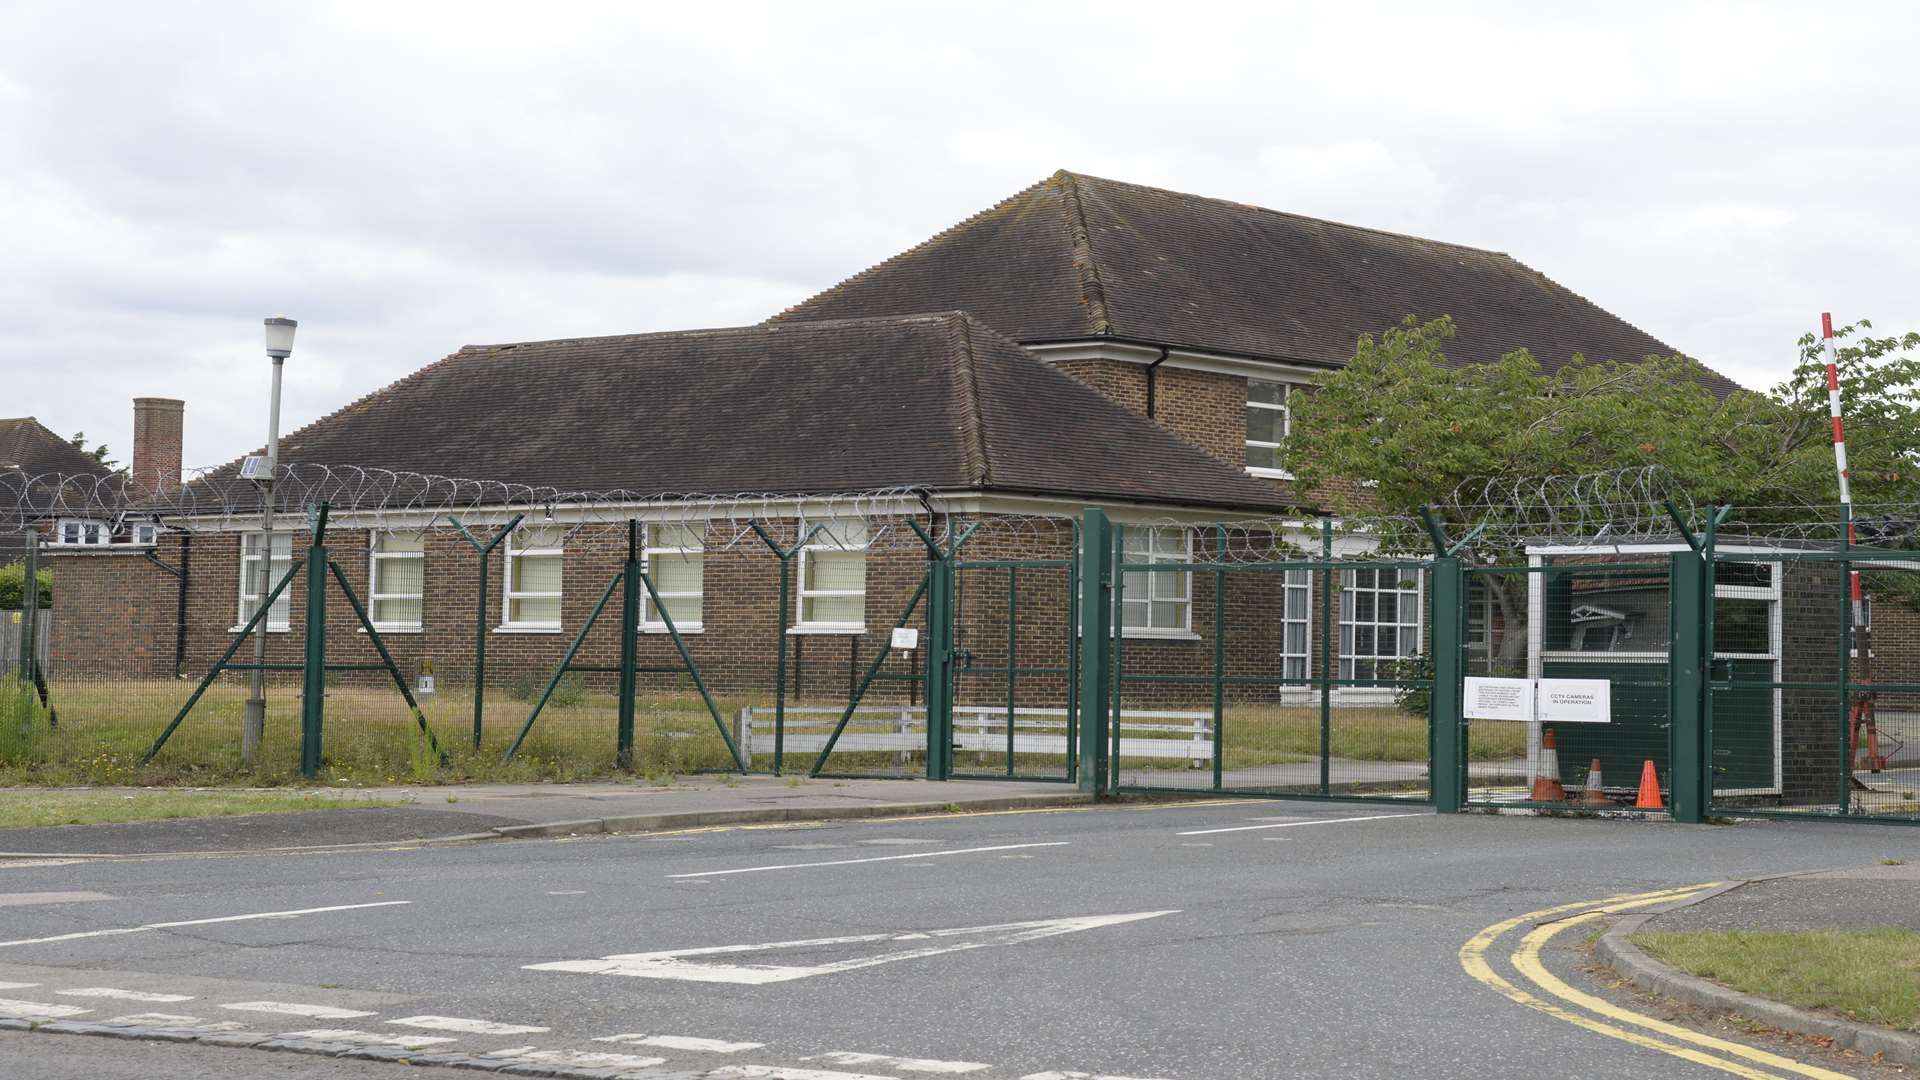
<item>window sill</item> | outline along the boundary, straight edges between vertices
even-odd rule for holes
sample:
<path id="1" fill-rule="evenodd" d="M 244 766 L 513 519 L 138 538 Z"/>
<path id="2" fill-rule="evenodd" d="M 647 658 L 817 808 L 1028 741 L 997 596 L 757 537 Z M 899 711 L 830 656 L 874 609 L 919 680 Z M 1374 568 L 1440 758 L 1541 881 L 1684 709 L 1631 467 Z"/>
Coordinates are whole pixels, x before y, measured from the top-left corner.
<path id="1" fill-rule="evenodd" d="M 285 625 L 275 626 L 270 624 L 266 629 L 269 634 L 280 634 L 289 632 L 289 626 Z M 243 624 L 237 624 L 230 627 L 227 632 L 233 634 L 238 634 L 247 628 Z"/>
<path id="2" fill-rule="evenodd" d="M 1153 640 L 1191 642 L 1201 641 L 1200 635 L 1189 630 L 1176 630 L 1124 629 L 1120 635 L 1126 640 Z"/>
<path id="3" fill-rule="evenodd" d="M 834 635 L 849 636 L 866 634 L 866 627 L 862 625 L 840 624 L 822 624 L 818 625 L 800 625 L 788 627 L 787 635 Z"/>
<path id="4" fill-rule="evenodd" d="M 1285 480 L 1293 480 L 1294 476 L 1290 471 L 1280 469 L 1248 466 L 1245 471 L 1256 477 Z"/>
<path id="5" fill-rule="evenodd" d="M 560 625 L 501 625 L 493 628 L 493 633 L 504 634 L 556 635 L 562 633 L 563 629 Z"/>
<path id="6" fill-rule="evenodd" d="M 653 635 L 668 635 L 669 631 L 665 624 L 641 624 L 638 628 L 638 633 Z M 691 624 L 676 624 L 675 629 L 681 636 L 702 634 L 704 630 L 703 624 L 699 623 Z"/>
<path id="7" fill-rule="evenodd" d="M 399 634 L 403 635 L 424 633 L 423 627 L 418 625 L 384 625 L 376 623 L 373 628 L 383 635 L 390 635 Z M 366 634 L 365 627 L 359 627 L 356 632 Z"/>

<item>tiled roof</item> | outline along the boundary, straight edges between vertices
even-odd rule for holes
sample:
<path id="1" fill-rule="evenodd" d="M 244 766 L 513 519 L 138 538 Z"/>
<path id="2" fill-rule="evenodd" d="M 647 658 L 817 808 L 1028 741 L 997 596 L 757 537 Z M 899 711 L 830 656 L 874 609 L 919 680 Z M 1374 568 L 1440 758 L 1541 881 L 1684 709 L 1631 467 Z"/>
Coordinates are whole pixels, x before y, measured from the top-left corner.
<path id="1" fill-rule="evenodd" d="M 1460 331 L 1448 350 L 1455 361 L 1488 361 L 1524 346 L 1550 370 L 1579 353 L 1596 360 L 1634 360 L 1678 351 L 1505 254 L 1062 171 L 922 243 L 780 314 L 775 323 L 961 308 L 1024 344 L 1106 337 L 1266 359 L 1338 366 L 1352 357 L 1357 336 L 1395 326 L 1407 316 L 1452 316 Z M 1735 384 L 1710 373 L 1710 383 L 1723 393 Z"/>
<path id="2" fill-rule="evenodd" d="M 281 440 L 283 462 L 356 465 L 587 491 L 628 490 L 637 495 L 854 492 L 907 486 L 1270 510 L 1286 504 L 1273 487 L 1232 468 L 1036 360 L 1029 352 L 966 314 L 952 313 L 467 347 Z"/>

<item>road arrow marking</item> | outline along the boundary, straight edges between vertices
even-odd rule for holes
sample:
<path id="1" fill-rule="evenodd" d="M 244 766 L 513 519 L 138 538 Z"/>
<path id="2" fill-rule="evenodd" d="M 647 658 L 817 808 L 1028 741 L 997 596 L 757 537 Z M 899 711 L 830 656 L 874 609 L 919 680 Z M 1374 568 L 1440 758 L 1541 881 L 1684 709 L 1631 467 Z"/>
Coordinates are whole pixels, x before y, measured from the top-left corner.
<path id="1" fill-rule="evenodd" d="M 985 947 L 1017 944 L 1047 937 L 1174 914 L 1174 909 L 998 924 L 910 933 L 879 933 L 815 939 L 613 955 L 596 960 L 561 961 L 524 966 L 528 969 L 755 985 L 776 983 Z M 696 959 L 781 950 L 815 949 L 889 942 L 914 942 L 911 947 L 816 965 L 737 964 Z"/>

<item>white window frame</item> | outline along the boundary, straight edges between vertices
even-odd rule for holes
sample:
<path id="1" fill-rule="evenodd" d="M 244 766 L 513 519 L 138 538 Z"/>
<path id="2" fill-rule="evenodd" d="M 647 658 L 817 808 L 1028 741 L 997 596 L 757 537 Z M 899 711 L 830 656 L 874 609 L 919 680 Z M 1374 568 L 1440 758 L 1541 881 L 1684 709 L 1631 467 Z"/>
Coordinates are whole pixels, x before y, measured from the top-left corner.
<path id="1" fill-rule="evenodd" d="M 1340 679 L 1358 680 L 1356 661 L 1367 660 L 1376 665 L 1370 681 L 1382 681 L 1376 664 L 1381 661 L 1398 662 L 1423 656 L 1425 571 L 1399 568 L 1363 568 L 1373 571 L 1375 584 L 1362 588 L 1357 585 L 1358 570 L 1341 570 L 1341 592 L 1339 614 L 1340 652 L 1339 661 Z M 1355 654 L 1353 645 L 1361 626 L 1372 626 L 1376 632 L 1376 648 L 1365 655 Z M 1374 618 L 1362 619 L 1348 613 L 1350 607 L 1357 613 L 1357 597 L 1362 592 L 1370 592 L 1376 596 Z M 1383 625 L 1395 628 L 1396 652 L 1390 655 L 1377 650 L 1377 631 Z M 1396 616 L 1393 622 L 1378 619 L 1378 596 L 1390 593 L 1396 596 Z M 1378 585 L 1380 574 L 1410 575 L 1413 582 L 1411 589 L 1395 584 L 1391 589 Z M 1403 607 L 1410 600 L 1414 606 L 1411 624 L 1402 618 Z M 1390 687 L 1349 687 L 1359 691 L 1390 689 Z"/>
<path id="2" fill-rule="evenodd" d="M 56 525 L 53 546 L 72 547 L 82 547 L 105 546 L 111 543 L 112 533 L 108 523 L 97 519 L 79 518 L 61 518 Z M 69 525 L 75 530 L 74 539 L 68 540 L 67 535 Z"/>
<path id="3" fill-rule="evenodd" d="M 704 533 L 705 521 L 649 523 L 645 525 L 645 546 L 643 550 L 643 568 L 652 578 L 655 555 L 664 558 L 685 558 L 690 556 L 700 559 L 700 587 L 695 590 L 670 591 L 660 587 L 658 580 L 653 582 L 661 600 L 694 599 L 700 602 L 701 617 L 691 621 L 676 621 L 673 628 L 681 634 L 701 634 L 704 629 L 704 564 L 706 552 L 703 546 L 677 546 L 659 544 L 659 535 L 664 529 L 685 530 L 698 535 Z M 668 633 L 667 625 L 651 595 L 643 587 L 639 631 L 645 633 Z"/>
<path id="4" fill-rule="evenodd" d="M 151 546 L 156 545 L 160 531 L 159 525 L 154 522 L 136 522 L 130 526 L 130 543 L 136 546 Z"/>
<path id="5" fill-rule="evenodd" d="M 1313 585 L 1315 578 L 1321 575 L 1314 570 L 1285 570 L 1282 576 L 1281 632 L 1280 649 L 1282 679 L 1311 679 L 1313 648 Z M 1294 624 L 1301 628 L 1299 650 L 1290 650 L 1287 645 L 1287 631 Z M 1302 599 L 1299 617 L 1289 614 L 1292 599 L 1297 592 Z"/>
<path id="6" fill-rule="evenodd" d="M 554 525 L 542 525 L 529 526 L 523 525 L 510 532 L 505 542 L 506 557 L 503 565 L 502 582 L 503 596 L 501 622 L 496 631 L 504 632 L 555 633 L 563 628 L 563 619 L 534 621 L 517 621 L 513 619 L 514 601 L 525 599 L 554 599 L 564 601 L 564 532 L 561 545 L 520 548 L 515 543 L 523 532 L 560 528 Z M 554 591 L 517 591 L 513 589 L 514 569 L 518 558 L 555 556 L 561 560 L 562 588 Z"/>
<path id="7" fill-rule="evenodd" d="M 271 535 L 253 529 L 240 535 L 240 568 L 238 584 L 238 616 L 233 630 L 240 630 L 252 617 L 264 595 L 256 589 L 263 588 L 269 592 L 293 565 L 293 532 L 275 530 Z M 290 624 L 291 589 L 282 593 L 276 605 L 288 613 L 277 618 L 270 612 L 265 622 L 267 632 L 287 632 Z M 269 569 L 264 587 L 259 580 L 259 563 L 263 554 L 248 551 L 249 540 L 270 535 L 271 540 L 265 555 Z M 284 541 L 286 548 L 286 568 L 276 575 L 272 570 L 273 549 Z"/>
<path id="8" fill-rule="evenodd" d="M 386 552 L 381 550 L 381 539 L 397 534 L 391 530 L 369 532 L 369 570 L 367 603 L 368 615 L 375 628 L 383 633 L 398 632 L 420 632 L 423 627 L 424 612 L 425 566 L 424 542 L 421 551 L 406 551 Z M 381 562 L 399 560 L 418 560 L 422 568 L 420 593 L 390 593 L 381 591 Z M 382 600 L 415 600 L 421 603 L 421 616 L 410 623 L 375 618 Z"/>
<path id="9" fill-rule="evenodd" d="M 1150 638 L 1198 640 L 1192 629 L 1193 595 L 1193 572 L 1133 571 L 1147 581 L 1147 596 L 1135 597 L 1132 590 L 1124 587 L 1124 570 L 1120 593 L 1120 609 L 1115 620 L 1117 631 L 1127 638 Z M 1122 538 L 1121 562 L 1138 561 L 1125 550 L 1138 537 L 1145 535 L 1149 563 L 1172 562 L 1192 563 L 1194 529 L 1182 526 L 1126 526 Z M 1127 626 L 1125 616 L 1126 605 L 1146 604 L 1150 623 L 1152 603 L 1178 604 L 1181 615 L 1178 627 Z M 1176 530 L 1182 537 L 1181 554 L 1161 553 L 1156 541 L 1169 530 Z M 1184 595 L 1161 595 L 1177 580 L 1184 586 Z"/>
<path id="10" fill-rule="evenodd" d="M 1253 439 L 1249 428 L 1245 442 L 1246 448 L 1280 449 L 1291 434 L 1291 400 L 1295 384 L 1281 380 L 1248 378 L 1247 409 L 1259 409 L 1281 413 L 1282 419 L 1281 442 L 1272 442 Z M 1280 387 L 1283 400 L 1280 404 L 1253 401 L 1252 388 L 1255 383 Z M 1245 470 L 1253 475 L 1278 479 L 1293 479 L 1292 473 L 1284 469 L 1248 464 Z"/>
<path id="11" fill-rule="evenodd" d="M 814 552 L 843 553 L 857 551 L 862 553 L 863 562 L 871 544 L 871 529 L 864 519 L 827 519 L 825 529 L 801 548 L 795 583 L 795 610 L 790 633 L 855 634 L 865 632 L 866 568 L 863 564 L 862 587 L 857 590 L 816 590 L 807 588 L 809 562 Z M 861 601 L 862 619 L 858 622 L 826 622 L 805 620 L 806 600 L 813 598 L 842 598 L 858 596 Z M 857 523 L 861 529 L 861 542 L 855 546 L 829 536 L 836 530 L 836 521 Z M 822 522 L 801 520 L 800 535 L 804 536 Z"/>

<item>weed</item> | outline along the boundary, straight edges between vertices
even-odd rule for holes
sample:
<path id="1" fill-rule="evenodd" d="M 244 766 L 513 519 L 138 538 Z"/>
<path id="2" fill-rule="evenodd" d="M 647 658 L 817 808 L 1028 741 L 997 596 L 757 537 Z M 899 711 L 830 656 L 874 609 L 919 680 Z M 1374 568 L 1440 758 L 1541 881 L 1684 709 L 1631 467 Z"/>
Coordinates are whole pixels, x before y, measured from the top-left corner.
<path id="1" fill-rule="evenodd" d="M 1880 860 L 1881 865 L 1894 866 L 1906 865 L 1906 859 L 1895 857 L 1887 857 Z"/>
<path id="2" fill-rule="evenodd" d="M 49 712 L 40 701 L 37 691 L 31 682 L 8 678 L 0 680 L 0 764 L 25 765 L 34 759 L 42 741 L 51 729 Z"/>

